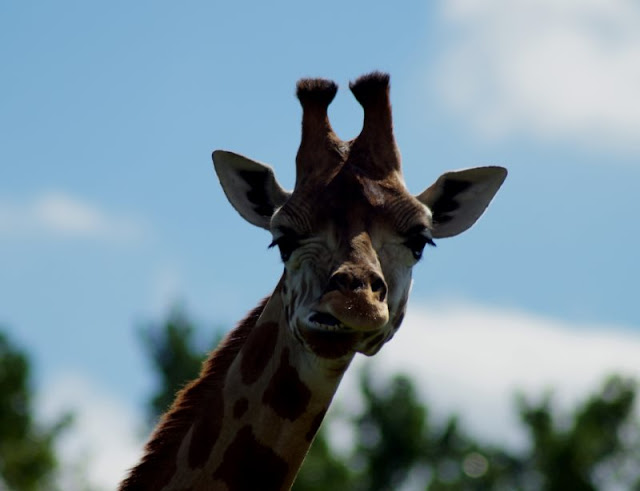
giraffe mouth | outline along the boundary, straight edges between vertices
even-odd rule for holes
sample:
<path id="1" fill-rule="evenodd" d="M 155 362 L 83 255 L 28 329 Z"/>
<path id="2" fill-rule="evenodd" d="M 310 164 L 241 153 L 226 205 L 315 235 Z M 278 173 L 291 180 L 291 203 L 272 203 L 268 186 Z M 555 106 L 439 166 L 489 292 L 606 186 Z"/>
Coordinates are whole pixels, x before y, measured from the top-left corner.
<path id="1" fill-rule="evenodd" d="M 332 315 L 324 312 L 315 312 L 309 317 L 309 321 L 313 324 L 313 327 L 320 328 L 330 331 L 347 331 L 352 330 Z"/>

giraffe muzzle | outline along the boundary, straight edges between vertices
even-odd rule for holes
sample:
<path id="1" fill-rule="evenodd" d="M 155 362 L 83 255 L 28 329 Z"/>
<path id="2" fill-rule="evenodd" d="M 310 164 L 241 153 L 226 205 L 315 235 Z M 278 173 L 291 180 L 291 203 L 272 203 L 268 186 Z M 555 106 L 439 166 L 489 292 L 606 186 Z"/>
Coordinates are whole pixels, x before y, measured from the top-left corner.
<path id="1" fill-rule="evenodd" d="M 321 324 L 333 329 L 337 326 L 351 330 L 368 332 L 378 330 L 384 327 L 389 322 L 389 310 L 386 301 L 381 301 L 379 295 L 368 289 L 361 289 L 346 293 L 336 291 L 331 291 L 323 296 L 320 308 L 312 315 L 310 320 L 317 320 Z"/>

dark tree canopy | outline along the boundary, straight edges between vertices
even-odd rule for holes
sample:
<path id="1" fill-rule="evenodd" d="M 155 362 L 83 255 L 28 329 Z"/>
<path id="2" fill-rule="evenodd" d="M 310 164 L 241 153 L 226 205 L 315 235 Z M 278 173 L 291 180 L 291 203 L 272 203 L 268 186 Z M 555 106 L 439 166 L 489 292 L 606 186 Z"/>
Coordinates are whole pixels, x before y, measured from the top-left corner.
<path id="1" fill-rule="evenodd" d="M 8 489 L 24 491 L 39 490 L 51 490 L 58 465 L 54 449 L 55 442 L 63 430 L 70 422 L 70 416 L 65 416 L 49 427 L 44 427 L 36 423 L 34 418 L 33 395 L 30 378 L 31 365 L 27 354 L 11 342 L 7 335 L 0 331 L 0 490 L 3 480 Z"/>

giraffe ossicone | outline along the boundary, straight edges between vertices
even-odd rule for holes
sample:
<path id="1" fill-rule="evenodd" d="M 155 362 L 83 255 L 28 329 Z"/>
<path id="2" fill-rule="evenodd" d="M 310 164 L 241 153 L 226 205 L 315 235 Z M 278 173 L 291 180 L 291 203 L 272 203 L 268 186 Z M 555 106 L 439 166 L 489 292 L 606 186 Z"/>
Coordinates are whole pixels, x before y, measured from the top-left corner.
<path id="1" fill-rule="evenodd" d="M 302 137 L 296 159 L 296 179 L 293 191 L 282 189 L 271 167 L 230 151 L 214 151 L 213 163 L 222 187 L 232 206 L 249 222 L 270 232 L 284 264 L 284 272 L 274 291 L 235 328 L 205 362 L 200 377 L 182 390 L 151 436 L 142 459 L 123 482 L 120 490 L 253 490 L 276 491 L 290 488 L 344 373 L 355 354 L 373 355 L 392 337 L 402 322 L 410 289 L 412 271 L 428 243 L 466 231 L 481 216 L 508 174 L 503 167 L 483 167 L 446 173 L 416 197 L 408 192 L 402 176 L 400 155 L 393 134 L 388 75 L 376 71 L 352 82 L 349 87 L 364 110 L 363 130 L 354 140 L 343 141 L 333 131 L 326 111 L 337 91 L 336 83 L 322 79 L 303 79 L 297 83 L 297 96 L 302 106 Z"/>

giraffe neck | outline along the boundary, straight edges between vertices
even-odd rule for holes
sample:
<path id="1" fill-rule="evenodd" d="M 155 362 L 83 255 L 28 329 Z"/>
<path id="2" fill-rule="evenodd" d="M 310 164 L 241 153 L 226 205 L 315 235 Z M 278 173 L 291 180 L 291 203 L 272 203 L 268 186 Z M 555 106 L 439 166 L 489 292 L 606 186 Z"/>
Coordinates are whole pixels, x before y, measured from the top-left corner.
<path id="1" fill-rule="evenodd" d="M 230 491 L 250 489 L 273 491 L 290 488 L 353 354 L 334 361 L 318 358 L 303 347 L 288 328 L 279 285 L 271 296 L 251 313 L 235 330 L 231 331 L 221 345 L 208 359 L 199 378 L 183 390 L 152 436 L 141 464 L 136 467 L 120 489 L 192 489 L 196 490 L 225 489 Z"/>

